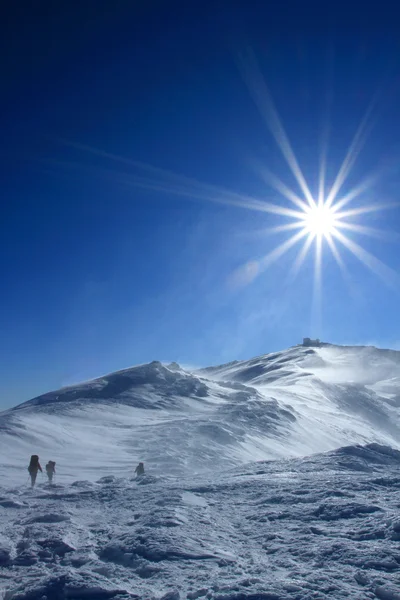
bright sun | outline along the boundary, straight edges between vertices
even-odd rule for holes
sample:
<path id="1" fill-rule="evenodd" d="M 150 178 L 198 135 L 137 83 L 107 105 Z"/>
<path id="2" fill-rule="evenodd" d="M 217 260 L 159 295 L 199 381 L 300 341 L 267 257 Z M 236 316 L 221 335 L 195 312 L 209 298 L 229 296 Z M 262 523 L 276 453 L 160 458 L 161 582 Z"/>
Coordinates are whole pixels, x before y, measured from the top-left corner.
<path id="1" fill-rule="evenodd" d="M 335 214 L 335 209 L 323 203 L 308 208 L 303 217 L 304 227 L 307 232 L 314 236 L 324 237 L 329 236 L 334 232 L 335 228 L 338 224 L 338 220 Z"/>
<path id="2" fill-rule="evenodd" d="M 342 247 L 354 255 L 361 263 L 390 284 L 399 281 L 397 272 L 391 269 L 355 240 L 356 234 L 383 238 L 385 232 L 358 222 L 360 216 L 397 205 L 378 202 L 365 204 L 361 196 L 370 189 L 377 175 L 367 177 L 343 194 L 342 189 L 364 144 L 371 123 L 369 107 L 349 146 L 341 166 L 333 179 L 332 167 L 328 168 L 328 123 L 324 128 L 317 180 L 313 191 L 309 187 L 257 64 L 255 57 L 251 51 L 239 60 L 244 79 L 264 121 L 271 133 L 297 184 L 298 191 L 292 189 L 288 183 L 272 173 L 266 164 L 255 162 L 254 167 L 267 189 L 272 187 L 279 195 L 278 202 L 271 202 L 265 192 L 259 197 L 228 190 L 140 162 L 82 145 L 74 145 L 81 150 L 86 150 L 103 157 L 129 165 L 137 170 L 132 179 L 125 182 L 133 186 L 174 195 L 220 203 L 257 211 L 281 220 L 262 230 L 262 234 L 289 233 L 288 237 L 273 247 L 263 257 L 252 260 L 237 270 L 234 280 L 246 285 L 297 245 L 298 251 L 288 272 L 288 281 L 293 282 L 310 251 L 314 250 L 314 277 L 313 306 L 317 312 L 321 310 L 322 267 L 324 254 L 328 249 L 348 282 L 349 280 L 347 267 L 342 256 Z M 356 199 L 363 201 L 356 206 L 349 205 Z M 289 201 L 290 205 L 285 205 L 281 199 Z"/>

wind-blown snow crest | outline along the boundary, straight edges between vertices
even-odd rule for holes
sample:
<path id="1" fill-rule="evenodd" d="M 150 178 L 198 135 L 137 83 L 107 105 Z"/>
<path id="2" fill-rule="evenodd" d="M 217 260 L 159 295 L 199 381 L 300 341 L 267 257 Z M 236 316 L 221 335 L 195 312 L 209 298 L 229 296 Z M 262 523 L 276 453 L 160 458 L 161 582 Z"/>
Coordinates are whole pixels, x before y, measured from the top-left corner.
<path id="1" fill-rule="evenodd" d="M 72 386 L 38 397 L 0 415 L 0 452 L 4 458 L 0 473 L 5 480 L 20 481 L 30 454 L 37 453 L 43 460 L 54 459 L 67 482 L 76 479 L 77 466 L 83 478 L 94 480 L 101 474 L 124 475 L 139 459 L 147 464 L 155 475 L 168 474 L 181 475 L 219 470 L 249 461 L 300 456 L 329 450 L 349 444 L 374 442 L 400 448 L 400 392 L 397 384 L 400 379 L 400 353 L 368 347 L 343 347 L 326 345 L 320 348 L 297 347 L 249 360 L 188 372 L 175 364 L 166 365 L 156 362 L 120 371 L 83 384 Z"/>

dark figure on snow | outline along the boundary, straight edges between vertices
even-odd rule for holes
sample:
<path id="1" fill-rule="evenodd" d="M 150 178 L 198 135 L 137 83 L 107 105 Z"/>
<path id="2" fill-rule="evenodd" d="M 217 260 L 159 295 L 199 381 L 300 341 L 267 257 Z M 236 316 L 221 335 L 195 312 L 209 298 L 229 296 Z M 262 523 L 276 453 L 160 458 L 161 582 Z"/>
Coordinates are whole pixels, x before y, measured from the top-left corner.
<path id="1" fill-rule="evenodd" d="M 144 473 L 144 463 L 142 462 L 140 462 L 137 467 L 136 466 L 135 473 L 136 473 L 138 477 L 143 475 Z"/>
<path id="2" fill-rule="evenodd" d="M 53 477 L 55 474 L 56 473 L 55 468 L 56 463 L 53 461 L 49 461 L 46 465 L 46 472 L 48 477 L 49 483 L 52 483 Z"/>
<path id="3" fill-rule="evenodd" d="M 39 469 L 41 473 L 43 471 L 39 462 L 39 456 L 37 455 L 32 455 L 30 461 L 30 463 L 28 469 L 31 479 L 31 487 L 33 488 L 35 484 L 37 476 Z"/>

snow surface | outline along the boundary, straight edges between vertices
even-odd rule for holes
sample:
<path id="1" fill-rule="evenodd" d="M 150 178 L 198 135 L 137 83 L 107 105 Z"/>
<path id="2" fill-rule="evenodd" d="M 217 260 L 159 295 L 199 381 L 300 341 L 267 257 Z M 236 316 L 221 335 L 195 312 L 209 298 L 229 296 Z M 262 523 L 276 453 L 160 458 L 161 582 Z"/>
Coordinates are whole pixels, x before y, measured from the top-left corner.
<path id="1" fill-rule="evenodd" d="M 49 393 L 0 414 L 1 481 L 0 498 L 0 597 L 9 600 L 48 600 L 113 598 L 241 600 L 266 600 L 342 598 L 400 600 L 400 352 L 364 347 L 325 346 L 316 349 L 299 347 L 249 360 L 192 372 L 155 362 L 108 375 L 96 380 Z M 40 454 L 42 465 L 50 459 L 57 461 L 56 485 L 48 486 L 43 475 L 34 491 L 28 488 L 27 464 L 31 453 Z M 133 469 L 141 459 L 147 472 L 143 478 L 133 479 Z"/>

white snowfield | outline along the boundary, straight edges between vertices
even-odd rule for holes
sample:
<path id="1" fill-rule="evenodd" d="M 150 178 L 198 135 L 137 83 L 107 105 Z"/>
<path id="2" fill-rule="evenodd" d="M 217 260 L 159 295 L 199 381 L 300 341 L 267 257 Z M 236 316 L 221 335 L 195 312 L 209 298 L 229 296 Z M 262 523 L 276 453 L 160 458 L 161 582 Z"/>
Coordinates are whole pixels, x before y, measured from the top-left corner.
<path id="1" fill-rule="evenodd" d="M 366 347 L 324 346 L 320 348 L 295 348 L 245 361 L 189 372 L 174 364 L 167 366 L 157 362 L 135 367 L 41 396 L 0 415 L 1 487 L 0 494 L 0 597 L 9 600 L 48 600 L 114 598 L 240 600 L 367 599 L 400 600 L 400 352 Z M 30 455 L 39 453 L 42 465 L 55 459 L 57 475 L 51 487 L 40 474 L 35 490 L 29 489 L 27 467 Z M 140 460 L 145 463 L 145 477 L 133 479 L 133 469 Z"/>

